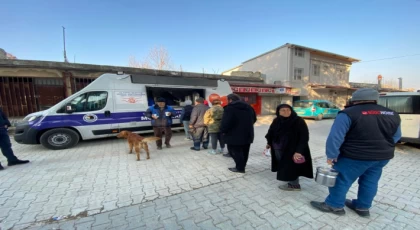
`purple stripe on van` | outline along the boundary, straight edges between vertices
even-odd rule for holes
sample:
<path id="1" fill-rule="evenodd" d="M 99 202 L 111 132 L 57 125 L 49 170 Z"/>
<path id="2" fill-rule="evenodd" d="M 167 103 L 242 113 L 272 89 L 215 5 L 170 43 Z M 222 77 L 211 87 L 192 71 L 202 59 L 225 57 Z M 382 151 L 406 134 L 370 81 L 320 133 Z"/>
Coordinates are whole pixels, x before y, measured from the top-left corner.
<path id="1" fill-rule="evenodd" d="M 64 127 L 87 126 L 95 125 L 118 124 L 118 123 L 139 122 L 146 122 L 150 123 L 151 119 L 147 118 L 144 112 L 119 112 L 117 113 L 111 113 L 109 117 L 106 117 L 104 113 L 97 113 L 75 114 L 66 114 L 50 116 L 44 117 L 43 119 L 30 122 L 30 125 L 34 128 L 39 130 L 44 129 Z M 179 119 L 181 115 L 181 110 L 175 110 L 175 116 L 172 117 L 172 119 Z"/>

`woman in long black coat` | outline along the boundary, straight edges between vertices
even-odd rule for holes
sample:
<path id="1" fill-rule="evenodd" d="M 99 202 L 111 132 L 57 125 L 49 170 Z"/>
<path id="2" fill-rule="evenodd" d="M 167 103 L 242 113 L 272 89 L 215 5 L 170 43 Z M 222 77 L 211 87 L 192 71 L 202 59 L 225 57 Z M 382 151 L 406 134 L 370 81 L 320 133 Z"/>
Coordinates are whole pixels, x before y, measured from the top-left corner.
<path id="1" fill-rule="evenodd" d="M 279 188 L 283 190 L 294 191 L 299 191 L 301 188 L 299 182 L 299 177 L 301 176 L 309 178 L 313 178 L 313 174 L 312 161 L 308 141 L 309 143 L 309 132 L 305 121 L 300 116 L 299 118 L 292 107 L 286 104 L 280 104 L 276 110 L 276 116 L 271 125 L 266 136 L 267 142 L 267 148 L 271 148 L 272 168 L 272 172 L 277 172 L 277 180 L 288 182 L 287 184 L 281 185 Z M 302 163 L 295 163 L 294 159 L 297 160 L 301 159 L 303 156 L 306 162 Z"/>

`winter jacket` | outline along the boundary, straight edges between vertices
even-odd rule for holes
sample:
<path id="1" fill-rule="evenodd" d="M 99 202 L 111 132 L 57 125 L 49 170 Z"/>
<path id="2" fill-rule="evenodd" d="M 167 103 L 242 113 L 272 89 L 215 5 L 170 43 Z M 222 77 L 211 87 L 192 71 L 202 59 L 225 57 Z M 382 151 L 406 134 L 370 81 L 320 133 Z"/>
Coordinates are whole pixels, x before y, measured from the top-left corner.
<path id="1" fill-rule="evenodd" d="M 180 120 L 183 121 L 190 121 L 192 111 L 194 107 L 190 105 L 186 105 L 183 109 L 182 111 Z"/>
<path id="2" fill-rule="evenodd" d="M 208 132 L 211 133 L 216 133 L 220 132 L 220 128 L 222 120 L 224 110 L 222 106 L 218 105 L 215 105 L 206 111 L 206 112 L 204 116 L 204 123 L 208 128 Z"/>
<path id="3" fill-rule="evenodd" d="M 191 115 L 190 124 L 191 125 L 195 128 L 201 127 L 205 127 L 204 120 L 204 116 L 209 107 L 203 104 L 197 104 L 192 111 Z"/>
<path id="4" fill-rule="evenodd" d="M 162 110 L 158 105 L 154 105 L 154 106 L 149 107 L 145 115 L 152 120 L 151 123 L 153 127 L 170 127 L 172 124 L 172 116 L 175 116 L 175 110 L 171 107 L 166 105 Z M 158 115 L 158 118 L 153 120 L 152 115 L 155 115 L 153 114 Z M 171 114 L 171 116 L 166 116 L 165 112 L 170 112 Z"/>
<path id="5" fill-rule="evenodd" d="M 254 128 L 253 126 L 257 119 L 256 114 L 254 110 L 250 105 L 245 102 L 241 101 L 236 101 L 231 103 L 224 107 L 224 111 L 220 131 L 223 135 L 226 144 L 231 145 L 248 145 L 253 143 L 254 137 Z"/>
<path id="6" fill-rule="evenodd" d="M 276 132 L 277 123 L 280 122 L 278 118 L 275 118 L 272 123 L 265 138 L 267 139 L 267 144 L 273 146 L 276 136 L 283 135 L 287 138 L 282 149 L 282 155 L 281 159 L 276 158 L 275 150 L 271 147 L 271 168 L 272 172 L 277 172 L 277 180 L 284 181 L 292 181 L 296 179 L 300 176 L 303 176 L 309 178 L 313 178 L 313 174 L 312 159 L 309 147 L 309 131 L 306 123 L 301 117 L 297 117 L 289 128 L 281 134 Z M 305 163 L 299 164 L 294 163 L 293 156 L 296 152 L 299 153 L 305 157 Z"/>

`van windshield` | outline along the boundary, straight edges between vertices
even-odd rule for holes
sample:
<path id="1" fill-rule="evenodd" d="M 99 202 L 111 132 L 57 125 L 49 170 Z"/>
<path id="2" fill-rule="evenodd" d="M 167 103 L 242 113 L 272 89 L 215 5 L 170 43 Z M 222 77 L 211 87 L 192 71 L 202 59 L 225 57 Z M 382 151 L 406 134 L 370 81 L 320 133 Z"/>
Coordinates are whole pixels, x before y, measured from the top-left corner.
<path id="1" fill-rule="evenodd" d="M 297 101 L 293 103 L 293 107 L 298 108 L 308 108 L 312 106 L 313 104 L 313 102 L 307 101 Z"/>

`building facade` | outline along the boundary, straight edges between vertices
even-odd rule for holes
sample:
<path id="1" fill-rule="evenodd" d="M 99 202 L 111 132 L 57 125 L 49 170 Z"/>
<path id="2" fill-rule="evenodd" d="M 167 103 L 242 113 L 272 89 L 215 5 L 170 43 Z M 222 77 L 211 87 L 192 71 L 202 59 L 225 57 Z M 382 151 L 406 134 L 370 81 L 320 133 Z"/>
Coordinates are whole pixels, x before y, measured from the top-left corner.
<path id="1" fill-rule="evenodd" d="M 262 84 L 263 80 L 260 75 L 251 74 L 246 76 L 225 76 L 213 74 L 194 73 L 170 71 L 163 71 L 148 69 L 132 68 L 117 66 L 92 65 L 44 61 L 20 60 L 0 59 L 0 106 L 9 117 L 13 118 L 26 116 L 27 114 L 47 109 L 69 96 L 85 87 L 102 74 L 107 73 L 116 73 L 120 71 L 130 74 L 141 74 L 149 76 L 165 76 L 192 77 L 200 77 L 208 79 L 224 79 L 229 82 L 246 83 L 258 83 Z"/>
<path id="2" fill-rule="evenodd" d="M 226 75 L 233 74 L 238 71 L 246 71 L 259 72 L 263 74 L 265 83 L 270 84 L 278 85 L 284 88 L 290 88 L 291 96 L 293 96 L 292 100 L 307 99 L 324 99 L 329 100 L 341 107 L 345 106 L 346 101 L 354 90 L 349 84 L 349 76 L 352 63 L 360 61 L 357 59 L 302 46 L 287 43 L 287 44 L 262 54 L 246 61 L 240 65 L 221 74 Z"/>

